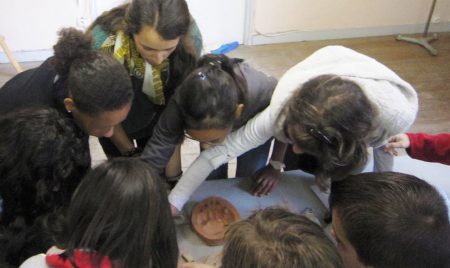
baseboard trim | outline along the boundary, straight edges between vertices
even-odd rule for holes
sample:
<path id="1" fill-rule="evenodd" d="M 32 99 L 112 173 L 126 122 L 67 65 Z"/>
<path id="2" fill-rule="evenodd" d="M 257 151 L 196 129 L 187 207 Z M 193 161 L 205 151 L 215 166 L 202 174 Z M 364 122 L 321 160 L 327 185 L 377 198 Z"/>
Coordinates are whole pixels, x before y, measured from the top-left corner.
<path id="1" fill-rule="evenodd" d="M 349 29 L 331 30 L 307 32 L 293 32 L 269 35 L 254 34 L 250 39 L 250 45 L 258 45 L 279 43 L 283 43 L 307 41 L 321 40 L 340 39 L 365 37 L 380 36 L 403 34 L 410 34 L 423 33 L 426 24 L 421 24 L 419 25 L 405 25 L 382 27 L 359 28 Z M 450 32 L 450 22 L 446 22 L 442 23 L 437 23 L 430 26 L 429 32 Z"/>
<path id="2" fill-rule="evenodd" d="M 12 52 L 16 60 L 16 61 L 21 62 L 43 61 L 54 54 L 52 49 L 45 49 L 47 50 L 42 50 L 22 51 L 14 51 Z M 9 63 L 9 59 L 7 57 L 5 53 L 1 52 L 0 53 L 0 63 Z"/>

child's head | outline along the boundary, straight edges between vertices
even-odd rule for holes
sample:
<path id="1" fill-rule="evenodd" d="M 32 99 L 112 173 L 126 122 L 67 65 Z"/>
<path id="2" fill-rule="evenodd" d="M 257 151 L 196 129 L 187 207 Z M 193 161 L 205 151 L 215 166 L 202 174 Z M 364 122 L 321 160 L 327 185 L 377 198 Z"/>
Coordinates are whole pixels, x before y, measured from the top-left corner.
<path id="1" fill-rule="evenodd" d="M 78 130 L 72 121 L 54 109 L 29 107 L 24 109 L 16 110 L 0 116 L 0 194 L 3 200 L 3 209 L 0 222 L 6 226 L 15 221 L 19 216 L 24 218 L 26 224 L 30 226 L 38 216 L 51 212 L 60 207 L 68 206 L 71 195 L 90 166 L 90 157 L 87 139 L 79 134 Z"/>
<path id="2" fill-rule="evenodd" d="M 450 267 L 450 228 L 448 210 L 443 199 L 434 187 L 412 175 L 390 172 L 381 173 L 366 173 L 350 176 L 339 182 L 333 182 L 330 198 L 334 231 L 338 245 L 338 249 L 348 268 L 368 266 L 388 268 L 401 267 Z"/>
<path id="3" fill-rule="evenodd" d="M 185 124 L 185 129 L 188 135 L 201 142 L 219 143 L 224 140 L 227 135 L 233 128 L 235 122 L 240 116 L 246 103 L 247 92 L 246 83 L 239 68 L 239 64 L 240 60 L 227 58 L 225 55 L 215 55 L 209 54 L 202 57 L 199 62 L 198 67 L 187 76 L 177 90 L 176 100 L 180 108 Z"/>
<path id="4" fill-rule="evenodd" d="M 76 249 L 89 249 L 120 263 L 125 267 L 176 267 L 178 256 L 178 250 L 174 225 L 171 215 L 166 192 L 157 174 L 143 161 L 131 158 L 125 159 L 117 158 L 106 162 L 98 166 L 88 173 L 74 194 L 69 209 L 67 219 L 66 237 L 62 239 L 62 245 L 69 254 Z"/>
<path id="5" fill-rule="evenodd" d="M 339 267 L 343 267 L 342 262 L 334 245 L 320 227 L 305 217 L 277 208 L 268 208 L 255 213 L 247 219 L 233 224 L 227 230 L 222 263 L 222 268 L 247 267 L 263 268 L 266 267 L 289 267 L 310 268 L 321 267 L 326 268 Z"/>
<path id="6" fill-rule="evenodd" d="M 102 52 L 91 47 L 91 37 L 73 28 L 67 28 L 60 31 L 60 37 L 57 43 L 54 47 L 54 56 L 52 61 L 59 76 L 68 90 L 68 96 L 63 96 L 66 110 L 72 113 L 75 121 L 85 132 L 91 135 L 99 137 L 110 137 L 113 133 L 113 127 L 123 121 L 128 114 L 134 94 L 132 88 L 131 81 L 125 69 L 120 63 L 110 56 Z"/>
<path id="7" fill-rule="evenodd" d="M 294 93 L 281 115 L 286 117 L 284 128 L 286 136 L 292 140 L 294 152 L 311 154 L 318 159 L 319 167 L 315 176 L 321 182 L 331 177 L 342 177 L 349 174 L 349 172 L 365 164 L 367 159 L 367 152 L 365 139 L 372 129 L 375 112 L 370 102 L 361 89 L 355 82 L 333 75 L 321 75 L 303 84 L 301 88 Z"/>

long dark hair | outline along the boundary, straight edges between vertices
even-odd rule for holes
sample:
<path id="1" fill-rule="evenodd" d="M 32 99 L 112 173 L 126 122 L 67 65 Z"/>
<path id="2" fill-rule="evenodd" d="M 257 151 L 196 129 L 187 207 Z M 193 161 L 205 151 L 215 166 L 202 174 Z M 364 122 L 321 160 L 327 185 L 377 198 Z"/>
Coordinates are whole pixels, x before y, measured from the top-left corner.
<path id="1" fill-rule="evenodd" d="M 304 84 L 300 89 L 295 92 L 282 112 L 282 116 L 286 116 L 285 127 L 291 129 L 292 133 L 291 139 L 306 153 L 313 155 L 318 159 L 318 169 L 315 175 L 319 183 L 323 183 L 331 177 L 336 179 L 344 177 L 367 162 L 367 137 L 373 129 L 376 111 L 359 86 L 352 81 L 333 75 L 323 75 L 312 79 Z"/>
<path id="2" fill-rule="evenodd" d="M 60 38 L 54 48 L 54 57 L 52 61 L 58 74 L 65 84 L 69 91 L 70 96 L 79 110 L 90 115 L 97 115 L 102 112 L 118 110 L 131 103 L 133 96 L 133 92 L 130 78 L 123 66 L 109 55 L 101 51 L 91 48 L 92 37 L 72 28 L 61 29 L 59 33 Z"/>
<path id="3" fill-rule="evenodd" d="M 170 210 L 166 192 L 157 173 L 141 160 L 137 159 L 116 158 L 108 161 L 98 166 L 88 173 L 74 194 L 70 205 L 67 218 L 66 237 L 62 245 L 66 250 L 66 255 L 70 257 L 75 249 L 88 249 L 103 256 L 108 256 L 111 260 L 119 263 L 124 267 L 176 267 L 178 258 L 178 249 L 174 225 Z"/>
<path id="4" fill-rule="evenodd" d="M 203 129 L 232 127 L 235 121 L 235 112 L 238 104 L 247 104 L 247 83 L 240 70 L 239 65 L 242 61 L 241 59 L 233 59 L 223 55 L 219 55 L 207 54 L 200 58 L 198 67 L 190 73 L 177 89 L 176 98 L 183 116 L 186 129 Z"/>
<path id="5" fill-rule="evenodd" d="M 193 42 L 187 33 L 192 25 L 192 21 L 187 4 L 185 0 L 134 0 L 130 3 L 119 6 L 99 16 L 92 24 L 88 30 L 89 32 L 94 27 L 98 25 L 105 31 L 110 33 L 122 30 L 131 37 L 140 32 L 143 26 L 148 25 L 153 27 L 161 37 L 167 40 L 173 40 L 180 36 L 180 41 L 174 52 L 169 56 L 170 64 L 170 75 L 168 83 L 166 86 L 169 91 L 173 91 L 175 87 L 179 84 L 186 74 L 194 68 L 197 58 Z"/>

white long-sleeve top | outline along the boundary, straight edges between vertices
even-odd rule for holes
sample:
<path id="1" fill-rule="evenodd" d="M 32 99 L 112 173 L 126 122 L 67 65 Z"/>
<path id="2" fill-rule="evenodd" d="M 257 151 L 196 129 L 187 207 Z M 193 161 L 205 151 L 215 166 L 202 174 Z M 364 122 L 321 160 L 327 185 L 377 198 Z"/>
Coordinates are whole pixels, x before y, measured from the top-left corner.
<path id="1" fill-rule="evenodd" d="M 204 150 L 200 155 L 185 172 L 178 183 L 169 195 L 169 202 L 180 210 L 191 195 L 212 171 L 224 163 L 262 144 L 278 133 L 284 122 L 277 122 L 278 116 L 282 108 L 295 90 L 300 89 L 305 82 L 320 75 L 329 74 L 337 75 L 353 81 L 359 85 L 372 104 L 378 110 L 377 129 L 366 139 L 369 145 L 375 147 L 383 145 L 390 136 L 406 131 L 414 122 L 418 108 L 417 94 L 411 85 L 403 80 L 388 68 L 374 59 L 342 46 L 330 46 L 320 49 L 287 71 L 279 81 L 272 96 L 270 104 L 267 108 L 248 121 L 246 125 L 228 135 L 223 144 Z"/>

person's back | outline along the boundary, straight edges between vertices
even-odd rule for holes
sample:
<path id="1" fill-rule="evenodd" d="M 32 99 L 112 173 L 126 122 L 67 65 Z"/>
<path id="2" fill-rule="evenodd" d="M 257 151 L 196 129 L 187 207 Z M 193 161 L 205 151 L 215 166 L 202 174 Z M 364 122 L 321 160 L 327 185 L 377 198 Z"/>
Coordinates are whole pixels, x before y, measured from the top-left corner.
<path id="1" fill-rule="evenodd" d="M 332 210 L 333 227 L 340 253 L 348 268 L 359 267 L 392 268 L 397 267 L 420 268 L 443 268 L 450 267 L 450 226 L 448 212 L 444 199 L 434 187 L 412 175 L 392 172 L 384 172 L 382 173 L 366 173 L 350 176 L 339 182 L 333 182 L 330 198 L 330 206 Z"/>
<path id="2" fill-rule="evenodd" d="M 57 107 L 57 104 L 55 96 L 55 77 L 57 74 L 51 62 L 53 58 L 49 58 L 38 67 L 21 72 L 5 83 L 0 90 L 0 113 L 5 113 L 14 109 L 27 107 L 31 104 L 49 104 L 50 107 Z"/>

